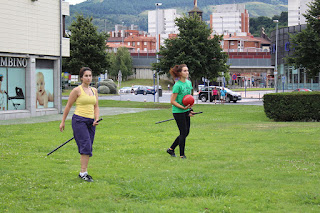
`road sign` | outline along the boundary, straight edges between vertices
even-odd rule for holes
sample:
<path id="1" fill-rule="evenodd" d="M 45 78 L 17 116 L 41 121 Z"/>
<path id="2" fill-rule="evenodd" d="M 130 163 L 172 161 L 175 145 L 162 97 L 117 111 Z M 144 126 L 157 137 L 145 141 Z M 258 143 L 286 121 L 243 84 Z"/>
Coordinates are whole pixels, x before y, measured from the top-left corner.
<path id="1" fill-rule="evenodd" d="M 282 76 L 282 83 L 286 83 L 285 82 L 286 77 L 284 76 Z"/>
<path id="2" fill-rule="evenodd" d="M 237 79 L 237 75 L 235 74 L 232 75 L 232 80 L 236 80 Z"/>

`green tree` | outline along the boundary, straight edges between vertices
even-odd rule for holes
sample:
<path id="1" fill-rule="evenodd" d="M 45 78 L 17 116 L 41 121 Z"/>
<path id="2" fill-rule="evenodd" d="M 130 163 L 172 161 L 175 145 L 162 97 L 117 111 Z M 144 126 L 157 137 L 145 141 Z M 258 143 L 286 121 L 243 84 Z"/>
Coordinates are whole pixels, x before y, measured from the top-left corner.
<path id="1" fill-rule="evenodd" d="M 196 16 L 178 18 L 174 21 L 178 27 L 180 32 L 176 38 L 172 39 L 166 39 L 163 46 L 161 46 L 159 53 L 160 56 L 159 63 L 153 63 L 153 69 L 158 70 L 160 74 L 168 74 L 171 67 L 178 64 L 185 64 L 188 66 L 191 80 L 194 82 L 201 79 L 203 76 L 211 80 L 218 76 L 222 72 L 227 73 L 229 67 L 226 64 L 228 57 L 226 53 L 222 52 L 222 48 L 220 46 L 221 36 L 215 36 L 211 39 L 211 30 L 204 21 L 201 20 L 197 14 Z"/>
<path id="2" fill-rule="evenodd" d="M 110 60 L 111 64 L 109 70 L 108 70 L 110 75 L 116 80 L 118 75 L 119 70 L 121 70 L 122 76 L 122 80 L 127 80 L 127 77 L 133 74 L 132 68 L 133 70 L 132 59 L 130 53 L 127 48 L 123 47 L 119 47 L 121 48 L 118 48 L 117 53 L 111 53 Z"/>
<path id="3" fill-rule="evenodd" d="M 271 18 L 271 19 L 267 17 L 263 16 L 262 16 L 255 18 L 250 18 L 250 33 L 257 37 L 260 37 L 260 32 L 262 27 L 265 29 L 265 33 L 269 36 L 271 35 L 271 31 L 275 30 L 276 28 L 276 24 L 272 21 L 274 20 L 278 20 L 279 22 L 279 28 L 286 27 L 288 26 L 288 12 L 283 12 L 279 15 L 276 15 Z"/>
<path id="4" fill-rule="evenodd" d="M 70 29 L 71 33 L 70 38 L 70 57 L 63 60 L 63 70 L 68 72 L 72 74 L 78 74 L 81 67 L 85 66 L 90 67 L 93 71 L 93 75 L 98 75 L 105 72 L 109 65 L 109 60 L 107 56 L 106 49 L 106 41 L 108 37 L 105 33 L 98 33 L 97 29 L 92 22 L 92 18 L 86 18 L 81 15 L 77 15 L 76 20 L 71 24 Z"/>
<path id="5" fill-rule="evenodd" d="M 319 17 L 320 11 L 320 0 L 315 0 L 308 5 L 309 9 L 306 14 L 303 14 L 307 21 L 307 25 L 306 29 L 299 33 L 295 35 L 291 34 L 290 42 L 294 45 L 294 52 L 292 56 L 287 58 L 289 64 L 293 65 L 296 69 L 301 67 L 305 68 L 308 75 L 314 77 L 318 75 L 320 71 L 320 21 Z"/>

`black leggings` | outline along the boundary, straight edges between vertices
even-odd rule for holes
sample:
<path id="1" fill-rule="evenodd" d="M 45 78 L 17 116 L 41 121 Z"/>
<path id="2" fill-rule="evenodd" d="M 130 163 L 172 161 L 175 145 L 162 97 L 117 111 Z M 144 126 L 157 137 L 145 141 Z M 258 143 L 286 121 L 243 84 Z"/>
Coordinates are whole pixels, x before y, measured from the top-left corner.
<path id="1" fill-rule="evenodd" d="M 174 142 L 171 146 L 170 148 L 174 150 L 179 144 L 180 154 L 180 156 L 184 156 L 185 146 L 186 137 L 188 136 L 190 129 L 190 123 L 189 110 L 188 112 L 182 113 L 173 113 L 174 118 L 176 122 L 180 132 L 180 135 L 176 138 Z"/>

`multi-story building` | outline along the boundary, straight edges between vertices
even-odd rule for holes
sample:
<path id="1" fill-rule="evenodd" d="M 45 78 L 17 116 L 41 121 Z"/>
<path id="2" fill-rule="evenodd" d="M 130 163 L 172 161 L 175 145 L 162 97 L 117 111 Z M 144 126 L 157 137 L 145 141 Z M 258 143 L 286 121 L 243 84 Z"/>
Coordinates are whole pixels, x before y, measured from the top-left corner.
<path id="1" fill-rule="evenodd" d="M 135 51 L 140 52 L 155 52 L 156 48 L 156 39 L 155 37 L 139 36 L 130 36 L 126 38 L 125 39 L 125 44 L 130 46 L 134 47 Z"/>
<path id="2" fill-rule="evenodd" d="M 312 2 L 312 0 L 288 0 L 288 26 L 294 26 L 299 25 L 306 24 L 306 20 L 304 16 L 303 16 L 309 8 L 308 8 L 307 4 L 310 2 Z"/>
<path id="3" fill-rule="evenodd" d="M 117 30 L 113 31 L 109 33 L 110 36 L 107 42 L 107 44 L 109 51 L 116 52 L 118 48 L 123 46 L 129 49 L 130 52 L 155 52 L 156 48 L 156 38 L 149 35 L 145 32 L 137 30 L 131 29 L 121 30 L 123 29 L 116 26 L 120 26 L 119 25 L 115 25 Z"/>
<path id="4" fill-rule="evenodd" d="M 158 19 L 156 15 L 157 11 L 156 10 L 150 11 L 148 13 L 148 32 L 151 36 L 155 36 L 156 38 L 157 26 L 158 28 L 158 32 L 160 36 L 160 45 L 162 45 L 165 39 L 169 38 L 169 34 L 178 34 L 179 32 L 178 28 L 175 24 L 175 19 L 181 17 L 178 13 L 177 15 L 176 9 L 168 9 L 160 10 L 159 8 L 158 13 Z"/>
<path id="5" fill-rule="evenodd" d="M 245 8 L 245 4 L 227 4 L 223 5 L 219 5 L 215 6 L 214 12 L 210 15 L 210 26 L 212 30 L 213 28 L 213 33 L 218 35 L 227 34 L 239 33 L 244 32 L 249 33 L 249 16 L 248 12 Z"/>
<path id="6" fill-rule="evenodd" d="M 1 30 L 0 39 L 0 120 L 37 116 L 51 114 L 55 114 L 61 112 L 61 61 L 62 57 L 68 57 L 70 53 L 70 43 L 69 39 L 64 37 L 64 17 L 69 15 L 69 3 L 63 1 L 51 0 L 16 0 L 14 1 L 2 1 L 0 9 L 0 26 Z"/>
<path id="7" fill-rule="evenodd" d="M 271 54 L 271 63 L 275 66 L 275 62 L 276 50 L 277 52 L 277 68 L 278 72 L 277 79 L 277 87 L 279 90 L 286 89 L 292 90 L 299 88 L 309 88 L 313 90 L 320 90 L 320 71 L 316 77 L 312 78 L 308 76 L 304 67 L 296 69 L 292 66 L 288 65 L 285 58 L 293 56 L 294 51 L 294 46 L 291 44 L 290 39 L 291 35 L 297 34 L 303 30 L 308 26 L 305 24 L 303 25 L 299 25 L 282 28 L 278 30 L 278 37 L 275 30 L 271 34 L 272 49 Z M 276 36 L 278 39 L 276 43 Z"/>

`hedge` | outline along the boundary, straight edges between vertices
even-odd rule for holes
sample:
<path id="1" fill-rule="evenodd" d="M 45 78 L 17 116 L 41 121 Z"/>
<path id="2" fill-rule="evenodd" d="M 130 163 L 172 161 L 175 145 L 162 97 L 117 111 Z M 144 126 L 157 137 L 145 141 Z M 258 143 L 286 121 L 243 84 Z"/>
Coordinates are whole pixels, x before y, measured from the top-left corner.
<path id="1" fill-rule="evenodd" d="M 320 121 L 320 92 L 288 92 L 286 93 L 273 93 L 265 94 L 263 98 L 264 108 L 267 117 L 276 121 Z"/>
<path id="2" fill-rule="evenodd" d="M 104 88 L 104 89 L 101 89 L 101 93 L 106 94 L 117 94 L 117 86 L 113 81 L 112 79 L 106 79 L 102 81 L 96 83 L 96 88 L 98 88 L 99 89 L 101 86 L 105 86 L 109 88 L 108 92 L 107 92 L 104 87 L 101 88 Z M 100 94 L 100 90 L 97 91 L 99 91 Z M 108 93 L 106 93 L 104 92 L 106 92 Z"/>

